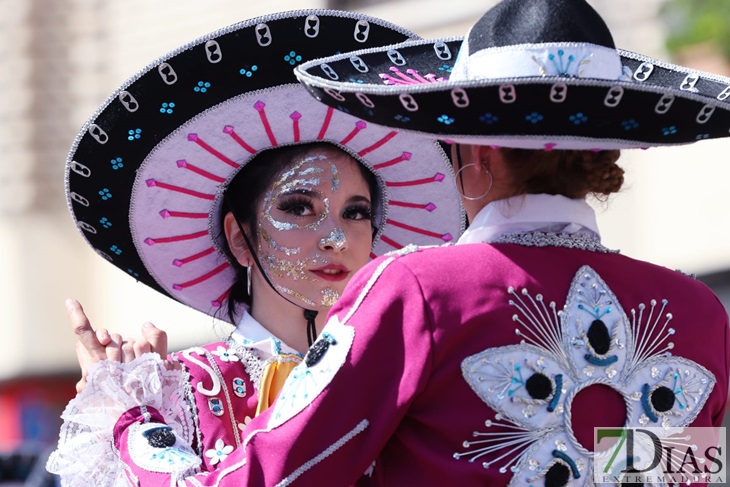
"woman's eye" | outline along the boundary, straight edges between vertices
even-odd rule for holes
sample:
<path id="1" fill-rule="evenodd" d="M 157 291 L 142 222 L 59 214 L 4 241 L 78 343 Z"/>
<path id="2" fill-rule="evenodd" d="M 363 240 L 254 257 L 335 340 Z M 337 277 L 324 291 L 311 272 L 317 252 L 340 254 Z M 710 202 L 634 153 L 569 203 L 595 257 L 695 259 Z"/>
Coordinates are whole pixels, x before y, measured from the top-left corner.
<path id="1" fill-rule="evenodd" d="M 312 205 L 308 200 L 304 199 L 294 199 L 290 200 L 284 201 L 278 206 L 278 210 L 286 213 L 297 216 L 309 216 L 314 214 L 314 209 Z"/>
<path id="2" fill-rule="evenodd" d="M 296 205 L 291 207 L 286 211 L 289 213 L 299 216 L 307 216 L 313 213 L 312 208 L 306 205 Z"/>
<path id="3" fill-rule="evenodd" d="M 364 206 L 357 206 L 353 207 L 347 208 L 343 214 L 343 218 L 354 220 L 372 220 L 372 211 L 370 207 Z"/>

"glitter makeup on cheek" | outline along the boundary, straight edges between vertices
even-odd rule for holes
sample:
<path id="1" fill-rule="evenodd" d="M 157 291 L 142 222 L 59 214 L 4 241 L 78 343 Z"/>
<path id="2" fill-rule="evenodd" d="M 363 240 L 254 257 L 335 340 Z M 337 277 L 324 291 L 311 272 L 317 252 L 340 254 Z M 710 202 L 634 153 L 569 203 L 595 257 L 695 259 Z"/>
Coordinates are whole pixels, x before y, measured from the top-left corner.
<path id="1" fill-rule="evenodd" d="M 264 261 L 272 275 L 283 278 L 289 278 L 295 281 L 302 280 L 309 280 L 309 279 L 306 273 L 307 262 L 303 260 L 292 261 L 281 259 L 269 254 L 270 255 L 265 255 Z"/>
<path id="2" fill-rule="evenodd" d="M 301 248 L 289 248 L 279 245 L 268 233 L 264 228 L 260 226 L 259 228 L 262 239 L 272 248 L 277 251 L 282 252 L 288 256 L 295 255 L 301 253 Z M 259 251 L 262 251 L 260 244 L 259 246 Z"/>
<path id="3" fill-rule="evenodd" d="M 335 290 L 331 288 L 326 288 L 322 290 L 322 296 L 323 294 L 321 305 L 327 307 L 331 307 L 340 299 L 340 294 Z"/>
<path id="4" fill-rule="evenodd" d="M 293 297 L 300 300 L 308 306 L 315 307 L 317 303 L 315 303 L 304 296 L 297 292 L 282 286 L 277 285 L 276 288 L 280 293 L 288 294 Z"/>
<path id="5" fill-rule="evenodd" d="M 330 234 L 320 240 L 320 248 L 331 247 L 336 250 L 341 250 L 347 243 L 346 236 L 343 230 L 339 228 L 334 228 Z"/>

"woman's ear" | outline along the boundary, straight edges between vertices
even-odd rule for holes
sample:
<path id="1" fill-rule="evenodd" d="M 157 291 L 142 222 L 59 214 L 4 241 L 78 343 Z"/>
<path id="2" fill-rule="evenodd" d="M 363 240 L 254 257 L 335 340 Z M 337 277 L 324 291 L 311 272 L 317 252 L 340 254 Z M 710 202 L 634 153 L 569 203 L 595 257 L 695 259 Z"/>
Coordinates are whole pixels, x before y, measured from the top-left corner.
<path id="1" fill-rule="evenodd" d="M 250 250 L 241 232 L 241 227 L 244 227 L 244 231 L 249 231 L 243 224 L 240 227 L 233 213 L 229 211 L 224 218 L 223 226 L 227 242 L 232 254 L 240 265 L 244 267 L 248 267 L 251 265 L 252 261 Z"/>
<path id="2" fill-rule="evenodd" d="M 499 157 L 499 149 L 491 146 L 471 146 L 473 153 L 471 154 L 474 162 L 481 164 L 482 168 L 491 172 L 493 169 L 492 165 Z"/>

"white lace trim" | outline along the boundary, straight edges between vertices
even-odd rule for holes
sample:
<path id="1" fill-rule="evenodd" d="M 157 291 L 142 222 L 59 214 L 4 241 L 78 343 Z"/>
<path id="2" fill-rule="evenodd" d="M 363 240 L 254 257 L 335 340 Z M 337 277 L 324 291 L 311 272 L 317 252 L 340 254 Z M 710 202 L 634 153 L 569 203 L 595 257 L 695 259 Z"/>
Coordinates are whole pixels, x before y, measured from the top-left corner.
<path id="1" fill-rule="evenodd" d="M 149 353 L 128 364 L 102 360 L 89 370 L 86 389 L 70 402 L 61 416 L 64 421 L 60 431 L 58 446 L 48 459 L 47 470 L 61 476 L 61 483 L 63 487 L 110 486 L 126 486 L 130 484 L 113 443 L 113 429 L 120 416 L 130 409 L 140 406 L 153 407 L 161 413 L 165 421 L 181 439 L 190 444 L 192 439 L 193 425 L 192 416 L 184 400 L 181 371 L 168 371 L 158 355 Z"/>

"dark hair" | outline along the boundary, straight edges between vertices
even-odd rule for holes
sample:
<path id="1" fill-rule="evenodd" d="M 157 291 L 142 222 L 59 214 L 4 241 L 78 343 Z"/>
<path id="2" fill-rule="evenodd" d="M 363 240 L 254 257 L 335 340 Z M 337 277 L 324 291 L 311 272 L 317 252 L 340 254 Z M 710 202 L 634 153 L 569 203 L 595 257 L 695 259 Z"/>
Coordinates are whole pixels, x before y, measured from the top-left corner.
<path id="1" fill-rule="evenodd" d="M 223 221 L 227 213 L 232 211 L 244 229 L 248 229 L 247 237 L 250 243 L 255 247 L 258 241 L 257 228 L 257 209 L 265 190 L 271 186 L 276 175 L 297 160 L 305 157 L 314 150 L 323 150 L 341 152 L 354 159 L 352 155 L 335 145 L 324 142 L 309 143 L 270 149 L 258 153 L 236 174 L 225 190 L 220 219 L 220 228 L 224 228 Z M 223 245 L 222 249 L 231 264 L 235 274 L 235 279 L 227 298 L 227 314 L 231 322 L 235 322 L 237 311 L 241 304 L 251 305 L 251 298 L 247 292 L 246 279 L 246 268 L 240 265 L 232 254 L 225 238 L 221 238 Z M 371 199 L 374 209 L 379 203 L 377 177 L 366 167 L 357 161 L 361 172 L 369 187 Z"/>
<path id="2" fill-rule="evenodd" d="M 546 194 L 561 195 L 574 199 L 584 198 L 590 194 L 598 197 L 607 196 L 620 190 L 624 181 L 624 170 L 616 164 L 620 154 L 619 150 L 594 151 L 582 150 L 559 150 L 551 151 L 504 148 L 501 151 L 515 188 L 515 194 Z"/>

